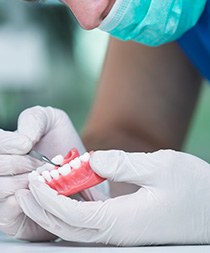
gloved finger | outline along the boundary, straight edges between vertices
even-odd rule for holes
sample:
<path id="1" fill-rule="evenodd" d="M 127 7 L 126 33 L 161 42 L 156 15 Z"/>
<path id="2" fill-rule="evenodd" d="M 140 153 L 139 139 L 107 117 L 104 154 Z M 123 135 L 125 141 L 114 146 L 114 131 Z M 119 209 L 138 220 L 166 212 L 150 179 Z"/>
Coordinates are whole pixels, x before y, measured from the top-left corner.
<path id="1" fill-rule="evenodd" d="M 32 146 L 32 142 L 27 137 L 16 132 L 5 131 L 1 129 L 0 130 L 0 154 L 18 154 L 20 155 L 28 153 L 31 150 Z"/>
<path id="2" fill-rule="evenodd" d="M 159 215 L 155 215 L 157 206 L 156 197 L 144 188 L 141 188 L 138 192 L 128 195 L 121 196 L 116 198 L 106 200 L 105 202 L 100 201 L 94 202 L 81 202 L 57 195 L 57 193 L 49 188 L 48 192 L 47 186 L 39 181 L 33 180 L 30 187 L 32 193 L 35 200 L 45 211 L 45 213 L 52 215 L 55 219 L 46 222 L 47 224 L 51 223 L 55 226 L 57 220 L 66 231 L 66 233 L 74 227 L 81 228 L 81 231 L 97 231 L 97 233 L 91 235 L 95 242 L 115 243 L 117 244 L 122 243 L 127 240 L 126 237 L 126 233 L 120 231 L 127 231 L 129 224 L 127 217 L 133 223 L 140 224 L 138 228 L 140 237 L 145 238 L 144 233 L 147 229 L 151 219 L 153 224 L 158 216 Z M 138 214 L 135 221 L 131 218 L 134 214 Z M 68 226 L 63 227 L 63 224 L 68 224 Z M 48 220 L 44 216 L 43 221 Z M 71 238 L 63 237 L 66 239 L 71 240 Z M 118 238 L 117 240 L 113 238 L 112 237 Z M 63 236 L 60 233 L 59 236 Z M 153 229 L 155 227 L 154 223 Z M 85 238 L 86 242 L 87 238 Z"/>
<path id="3" fill-rule="evenodd" d="M 70 226 L 64 221 L 58 218 L 44 209 L 35 199 L 31 192 L 27 190 L 19 190 L 16 194 L 16 196 L 17 200 L 25 214 L 46 230 L 54 234 L 63 239 L 68 241 L 83 242 L 96 242 L 101 235 L 100 236 L 100 231 L 96 229 L 90 229 Z M 68 215 L 72 215 L 70 209 Z"/>
<path id="4" fill-rule="evenodd" d="M 43 163 L 27 155 L 0 155 L 0 176 L 13 175 L 22 174 L 26 172 L 30 172 L 41 165 Z"/>
<path id="5" fill-rule="evenodd" d="M 20 189 L 24 189 L 27 188 L 28 184 L 28 174 L 27 173 L 23 174 L 14 176 L 6 176 L 0 177 L 0 200 L 8 197 L 9 196 L 14 195 L 15 192 Z"/>
<path id="6" fill-rule="evenodd" d="M 36 106 L 25 110 L 19 115 L 18 121 L 18 125 L 17 132 L 21 134 L 27 136 L 33 143 L 34 144 L 38 142 L 43 135 L 49 131 L 50 125 L 46 108 L 44 108 L 40 106 Z"/>
<path id="7" fill-rule="evenodd" d="M 15 196 L 14 195 L 2 200 L 0 200 L 0 230 L 5 233 L 13 236 L 15 232 L 13 231 L 17 231 L 17 220 L 22 211 L 18 204 L 17 203 Z"/>
<path id="8" fill-rule="evenodd" d="M 99 175 L 112 181 L 119 182 L 125 182 L 135 184 L 141 186 L 152 184 L 153 180 L 158 176 L 157 174 L 162 167 L 164 161 L 166 161 L 166 156 L 167 154 L 163 151 L 159 151 L 152 153 L 127 153 L 123 151 L 119 150 L 111 150 L 109 151 L 97 151 L 93 153 L 90 159 L 90 164 L 92 169 Z"/>
<path id="9" fill-rule="evenodd" d="M 42 206 L 42 208 L 51 213 L 68 224 L 72 226 L 78 227 L 98 229 L 102 228 L 101 217 L 105 217 L 104 213 L 106 212 L 106 205 L 103 204 L 106 202 L 98 201 L 93 201 L 83 202 L 60 195 L 44 183 L 40 182 L 36 179 L 32 179 L 31 180 L 29 176 L 29 188 L 37 202 Z"/>
<path id="10" fill-rule="evenodd" d="M 0 231 L 1 231 L 5 233 L 18 239 L 25 240 L 35 241 L 40 240 L 40 233 L 42 234 L 45 241 L 53 238 L 51 234 L 36 224 L 31 220 L 27 217 L 26 217 L 17 201 L 15 196 L 14 195 L 0 201 Z"/>
<path id="11" fill-rule="evenodd" d="M 15 237 L 14 238 L 21 240 L 26 240 L 32 242 L 48 242 L 57 238 L 57 236 L 51 233 L 44 229 L 36 223 L 33 220 L 26 216 L 24 212 L 22 211 L 23 212 L 19 215 L 14 223 L 14 226 L 15 224 L 17 228 L 16 230 L 13 228 L 12 234 L 9 234 Z"/>
<path id="12" fill-rule="evenodd" d="M 27 109 L 21 113 L 18 119 L 18 133 L 26 136 L 32 141 L 34 148 L 38 150 L 51 158 L 59 153 L 60 154 L 64 155 L 68 152 L 71 147 L 76 147 L 82 154 L 85 150 L 80 138 L 75 129 L 67 114 L 63 111 L 52 107 L 46 107 L 37 106 Z M 70 140 L 67 145 L 65 144 L 61 145 L 61 140 Z M 49 145 L 54 148 L 49 149 Z"/>

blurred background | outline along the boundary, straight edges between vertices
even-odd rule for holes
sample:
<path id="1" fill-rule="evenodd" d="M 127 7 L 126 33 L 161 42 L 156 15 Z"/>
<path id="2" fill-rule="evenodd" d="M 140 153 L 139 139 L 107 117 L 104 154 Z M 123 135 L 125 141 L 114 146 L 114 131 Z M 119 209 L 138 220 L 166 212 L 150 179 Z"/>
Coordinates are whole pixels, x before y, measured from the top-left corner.
<path id="1" fill-rule="evenodd" d="M 53 4 L 52 0 L 48 4 L 40 5 L 25 3 L 20 0 L 0 0 L 0 128 L 7 130 L 12 130 L 16 129 L 16 123 L 19 113 L 26 108 L 36 105 L 51 106 L 63 109 L 69 114 L 77 130 L 80 132 L 83 126 L 89 112 L 105 54 L 108 39 L 107 35 L 97 30 L 91 31 L 85 31 L 80 28 L 71 13 L 62 4 Z M 200 157 L 210 162 L 210 86 L 204 83 L 198 107 L 193 120 L 189 134 L 187 137 L 184 150 Z"/>

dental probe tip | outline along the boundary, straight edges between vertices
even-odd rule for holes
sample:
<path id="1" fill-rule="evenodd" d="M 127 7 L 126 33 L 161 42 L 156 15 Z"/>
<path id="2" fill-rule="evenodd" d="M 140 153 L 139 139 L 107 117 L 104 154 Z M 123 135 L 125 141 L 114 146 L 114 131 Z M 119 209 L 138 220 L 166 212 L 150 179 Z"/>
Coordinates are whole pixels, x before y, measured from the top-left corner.
<path id="1" fill-rule="evenodd" d="M 45 156 L 42 156 L 42 160 L 55 166 L 56 166 L 60 167 L 61 165 L 62 164 L 57 164 L 55 163 Z"/>
<path id="2" fill-rule="evenodd" d="M 62 164 L 57 164 L 53 162 L 48 158 L 44 155 L 38 152 L 39 151 L 31 150 L 29 153 L 30 156 L 37 159 L 41 161 L 45 161 L 44 162 L 52 164 L 52 165 L 60 167 L 61 165 Z"/>

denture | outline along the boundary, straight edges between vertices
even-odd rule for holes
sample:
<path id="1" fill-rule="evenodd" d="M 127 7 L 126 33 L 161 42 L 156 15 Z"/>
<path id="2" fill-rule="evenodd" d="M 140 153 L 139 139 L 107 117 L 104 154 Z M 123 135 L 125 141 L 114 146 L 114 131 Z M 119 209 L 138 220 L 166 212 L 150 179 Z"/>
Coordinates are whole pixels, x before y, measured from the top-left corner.
<path id="1" fill-rule="evenodd" d="M 105 179 L 96 174 L 91 168 L 89 161 L 90 157 L 92 153 L 87 152 L 80 156 L 78 151 L 76 148 L 72 148 L 65 157 L 58 155 L 51 160 L 56 164 L 61 164 L 61 166 L 55 166 L 47 165 L 40 168 L 46 168 L 46 170 L 40 171 L 38 178 L 40 181 L 44 182 L 59 193 L 59 194 L 67 196 L 74 194 L 86 189 L 94 186 L 104 181 Z M 36 170 L 39 171 L 39 169 Z"/>

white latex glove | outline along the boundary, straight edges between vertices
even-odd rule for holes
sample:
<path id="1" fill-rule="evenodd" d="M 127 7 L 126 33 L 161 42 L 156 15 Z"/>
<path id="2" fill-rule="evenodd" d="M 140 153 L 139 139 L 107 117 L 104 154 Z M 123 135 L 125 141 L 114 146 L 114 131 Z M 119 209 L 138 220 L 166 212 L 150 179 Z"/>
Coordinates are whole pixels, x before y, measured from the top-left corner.
<path id="1" fill-rule="evenodd" d="M 41 226 L 65 240 L 85 242 L 97 242 L 109 244 L 129 246 L 140 245 L 173 244 L 203 244 L 210 243 L 210 168 L 209 164 L 194 156 L 184 153 L 167 150 L 162 150 L 154 153 L 126 153 L 122 151 L 99 151 L 94 153 L 91 159 L 91 165 L 96 173 L 113 181 L 132 183 L 142 187 L 135 193 L 118 197 L 104 201 L 88 202 L 79 202 L 59 195 L 45 184 L 38 181 L 35 175 L 31 175 L 29 186 L 30 190 L 20 191 L 16 194 L 21 206 L 27 215 L 37 222 Z"/>
<path id="2" fill-rule="evenodd" d="M 24 214 L 17 201 L 14 194 L 17 190 L 27 188 L 28 186 L 28 173 L 37 168 L 42 163 L 28 156 L 27 153 L 33 148 L 34 148 L 51 158 L 57 154 L 61 154 L 65 155 L 72 147 L 77 147 L 80 152 L 84 153 L 84 148 L 79 137 L 74 128 L 68 116 L 63 111 L 49 107 L 44 108 L 44 107 L 37 106 L 23 111 L 19 117 L 17 131 L 15 132 L 11 132 L 0 130 L 0 230 L 7 234 L 19 239 L 24 239 L 34 241 L 41 241 L 53 239 L 56 237 L 42 228 Z"/>

